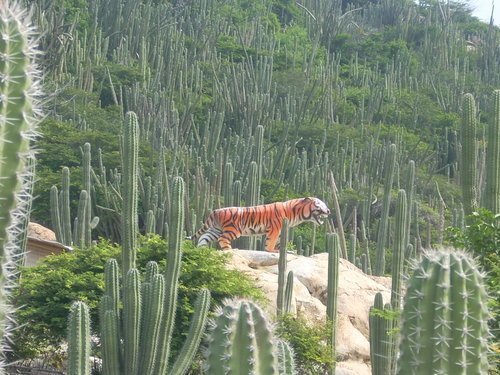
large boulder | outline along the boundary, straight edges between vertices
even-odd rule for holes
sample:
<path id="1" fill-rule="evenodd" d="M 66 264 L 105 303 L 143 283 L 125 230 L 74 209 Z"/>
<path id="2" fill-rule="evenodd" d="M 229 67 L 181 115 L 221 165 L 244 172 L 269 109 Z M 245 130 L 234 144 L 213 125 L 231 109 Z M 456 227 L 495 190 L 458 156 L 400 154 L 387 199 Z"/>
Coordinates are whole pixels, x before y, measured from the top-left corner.
<path id="1" fill-rule="evenodd" d="M 369 364 L 370 354 L 368 335 L 368 318 L 369 310 L 373 303 L 375 294 L 380 291 L 387 302 L 390 297 L 390 278 L 382 277 L 375 277 L 367 275 L 345 259 L 340 259 L 339 270 L 338 313 L 336 326 L 337 332 L 336 348 L 338 358 L 337 373 L 345 375 L 371 375 Z M 328 277 L 327 264 L 328 254 L 322 253 L 307 257 L 287 254 L 287 271 L 294 271 L 294 291 L 292 303 L 292 313 L 303 317 L 312 323 L 326 320 L 327 281 Z M 230 262 L 230 267 L 242 271 L 251 277 L 266 295 L 269 303 L 262 307 L 273 317 L 276 313 L 277 278 L 278 272 L 278 254 L 257 251 L 233 250 L 233 255 Z"/>

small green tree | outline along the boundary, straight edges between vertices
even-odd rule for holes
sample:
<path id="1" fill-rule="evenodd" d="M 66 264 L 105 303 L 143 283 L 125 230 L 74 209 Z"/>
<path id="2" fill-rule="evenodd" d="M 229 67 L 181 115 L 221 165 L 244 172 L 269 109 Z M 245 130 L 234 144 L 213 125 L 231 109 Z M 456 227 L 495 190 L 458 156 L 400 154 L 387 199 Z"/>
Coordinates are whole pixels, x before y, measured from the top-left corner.
<path id="1" fill-rule="evenodd" d="M 327 373 L 330 368 L 332 368 L 333 358 L 331 351 L 331 347 L 327 344 L 331 334 L 331 322 L 311 325 L 304 318 L 294 317 L 289 314 L 280 316 L 276 330 L 277 335 L 288 342 L 293 348 L 295 355 L 296 366 L 299 374 L 320 374 Z"/>
<path id="2" fill-rule="evenodd" d="M 67 335 L 67 318 L 72 302 L 78 300 L 85 302 L 89 307 L 93 330 L 98 329 L 98 303 L 103 293 L 104 283 L 104 268 L 106 260 L 110 258 L 119 258 L 120 247 L 102 239 L 90 252 L 77 249 L 73 252 L 50 256 L 34 267 L 24 269 L 20 285 L 14 291 L 14 302 L 17 309 L 16 317 L 20 327 L 14 333 L 14 345 L 12 359 L 27 359 L 42 355 L 54 355 L 59 344 Z M 183 246 L 182 270 L 180 279 L 178 311 L 175 332 L 172 345 L 175 352 L 183 341 L 182 333 L 188 330 L 194 303 L 198 291 L 204 287 L 210 288 L 215 306 L 226 298 L 238 296 L 262 300 L 263 296 L 261 290 L 254 287 L 250 279 L 238 271 L 225 269 L 229 254 L 206 249 L 195 248 L 187 241 Z M 142 239 L 137 256 L 137 266 L 144 275 L 147 262 L 152 260 L 158 262 L 161 273 L 165 268 L 166 264 L 164 253 L 165 241 L 158 236 L 152 236 Z"/>

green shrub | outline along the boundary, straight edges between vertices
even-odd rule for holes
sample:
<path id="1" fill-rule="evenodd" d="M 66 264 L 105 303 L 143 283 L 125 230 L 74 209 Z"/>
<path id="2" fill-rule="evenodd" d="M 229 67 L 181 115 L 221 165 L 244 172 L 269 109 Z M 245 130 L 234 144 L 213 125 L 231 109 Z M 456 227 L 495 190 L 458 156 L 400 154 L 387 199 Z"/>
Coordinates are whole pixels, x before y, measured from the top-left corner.
<path id="1" fill-rule="evenodd" d="M 86 302 L 91 310 L 92 329 L 98 333 L 98 302 L 102 294 L 104 285 L 103 273 L 106 260 L 113 257 L 120 262 L 120 247 L 105 240 L 100 240 L 98 244 L 89 250 L 81 250 L 77 249 L 72 252 L 47 257 L 37 266 L 23 269 L 20 285 L 14 292 L 14 303 L 18 309 L 16 319 L 20 326 L 16 331 L 13 338 L 14 344 L 12 359 L 28 359 L 43 355 L 52 355 L 55 349 L 66 336 L 68 312 L 72 302 L 78 300 Z M 253 286 L 249 278 L 237 271 L 225 269 L 229 254 L 215 251 L 207 248 L 196 249 L 187 241 L 183 246 L 182 272 L 180 277 L 179 302 L 173 344 L 174 351 L 183 340 L 193 309 L 193 305 L 198 291 L 204 286 L 211 290 L 214 306 L 226 298 L 237 296 L 263 300 L 262 292 Z M 166 242 L 157 235 L 142 239 L 137 260 L 138 268 L 144 271 L 147 261 L 154 260 L 159 263 L 160 271 L 165 271 Z"/>
<path id="2" fill-rule="evenodd" d="M 294 350 L 297 369 L 297 373 L 305 375 L 310 374 L 320 374 L 327 373 L 334 361 L 331 350 L 327 344 L 330 332 L 329 323 L 319 324 L 310 324 L 303 318 L 298 317 L 296 318 L 290 315 L 285 315 L 280 318 L 277 327 L 277 332 L 278 336 L 288 341 Z"/>
<path id="3" fill-rule="evenodd" d="M 464 230 L 452 227 L 447 228 L 447 239 L 454 247 L 463 248 L 473 252 L 478 258 L 479 263 L 486 273 L 486 280 L 490 296 L 489 303 L 489 307 L 493 317 L 490 321 L 490 327 L 495 337 L 496 343 L 500 342 L 500 213 L 496 215 L 484 208 L 480 208 L 475 212 L 468 216 L 468 224 Z M 496 355 L 500 358 L 500 353 Z"/>

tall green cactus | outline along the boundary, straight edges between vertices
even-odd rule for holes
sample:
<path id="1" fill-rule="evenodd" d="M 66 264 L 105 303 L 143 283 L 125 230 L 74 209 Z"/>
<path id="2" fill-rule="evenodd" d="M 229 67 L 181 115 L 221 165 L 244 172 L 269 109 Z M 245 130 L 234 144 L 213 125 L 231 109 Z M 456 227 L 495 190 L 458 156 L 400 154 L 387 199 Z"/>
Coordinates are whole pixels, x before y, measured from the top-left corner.
<path id="1" fill-rule="evenodd" d="M 288 219 L 284 219 L 282 225 L 280 237 L 280 244 L 278 266 L 278 277 L 277 300 L 277 316 L 290 312 L 284 309 L 285 303 L 286 276 L 287 260 L 287 253 L 286 249 L 288 240 L 288 236 L 289 224 Z"/>
<path id="2" fill-rule="evenodd" d="M 70 211 L 70 171 L 68 167 L 62 167 L 61 196 L 60 200 L 61 204 L 60 209 L 61 215 L 62 236 L 60 241 L 66 245 L 72 245 L 73 241 L 71 216 Z"/>
<path id="3" fill-rule="evenodd" d="M 395 144 L 391 144 L 386 157 L 384 169 L 385 169 L 384 176 L 385 179 L 384 184 L 384 198 L 382 209 L 382 214 L 378 228 L 376 252 L 376 259 L 375 266 L 372 273 L 377 276 L 383 275 L 385 271 L 385 248 L 387 241 L 387 235 L 391 197 L 392 186 L 395 172 L 397 151 Z"/>
<path id="4" fill-rule="evenodd" d="M 68 375 L 86 375 L 90 373 L 90 326 L 89 309 L 85 303 L 78 301 L 73 303 L 70 309 L 68 329 L 68 341 L 70 349 L 68 352 Z"/>
<path id="5" fill-rule="evenodd" d="M 271 326 L 261 309 L 250 301 L 239 300 L 235 301 L 227 301 L 222 309 L 218 310 L 209 332 L 208 345 L 206 353 L 206 374 L 222 374 L 245 375 L 249 374 L 264 375 L 277 373 L 277 361 L 273 346 L 274 342 Z"/>
<path id="6" fill-rule="evenodd" d="M 372 375 L 384 375 L 391 374 L 391 368 L 392 360 L 391 355 L 392 341 L 393 337 L 389 333 L 393 326 L 391 319 L 383 313 L 391 310 L 389 303 L 384 306 L 382 293 L 376 293 L 374 301 L 374 305 L 370 308 L 369 317 L 369 329 L 370 355 L 372 371 Z"/>
<path id="7" fill-rule="evenodd" d="M 462 198 L 464 206 L 465 215 L 470 215 L 475 209 L 477 205 L 476 168 L 477 159 L 476 140 L 476 129 L 477 125 L 475 100 L 472 94 L 468 93 L 464 95 L 461 135 L 460 175 L 460 179 L 462 190 Z"/>
<path id="8" fill-rule="evenodd" d="M 124 279 L 123 292 L 123 309 L 117 310 L 120 305 L 119 294 L 119 282 L 117 264 L 115 260 L 109 260 L 106 266 L 106 274 L 105 292 L 101 304 L 101 333 L 103 357 L 103 367 L 106 374 L 117 374 L 137 375 L 147 374 L 154 375 L 159 374 L 159 364 L 164 360 L 168 365 L 169 359 L 162 345 L 166 331 L 164 322 L 167 318 L 165 305 L 167 296 L 165 279 L 164 275 L 158 273 L 158 265 L 153 262 L 148 263 L 144 283 L 140 282 L 139 272 L 135 269 L 130 270 Z M 196 353 L 205 325 L 210 303 L 210 292 L 203 288 L 199 293 L 195 306 L 195 311 L 187 338 L 173 365 L 168 370 L 167 374 L 181 375 L 186 373 Z M 170 335 L 167 340 L 172 340 Z"/>
<path id="9" fill-rule="evenodd" d="M 14 282 L 17 262 L 16 257 L 22 257 L 20 246 L 24 246 L 24 241 L 19 241 L 21 237 L 25 237 L 32 199 L 31 191 L 32 175 L 33 171 L 29 164 L 35 160 L 31 145 L 36 138 L 36 130 L 41 114 L 39 100 L 41 93 L 39 89 L 41 75 L 34 59 L 37 54 L 33 29 L 25 12 L 16 4 L 4 1 L 0 3 L 0 167 L 0 334 L 3 346 L 9 345 L 4 339 L 12 326 L 5 317 L 10 313 L 7 300 L 11 287 L 9 283 Z M 0 361 L 0 367 L 4 366 L 4 361 Z"/>
<path id="10" fill-rule="evenodd" d="M 141 284 L 138 270 L 131 268 L 124 277 L 121 294 L 117 260 L 108 260 L 105 269 L 105 292 L 101 302 L 100 312 L 103 361 L 104 374 L 144 375 L 168 374 L 181 375 L 186 373 L 195 355 L 204 330 L 210 304 L 210 294 L 208 290 L 202 289 L 195 304 L 195 311 L 187 338 L 175 362 L 169 368 L 169 351 L 173 330 L 177 300 L 178 280 L 181 263 L 181 243 L 183 236 L 184 210 L 184 183 L 182 178 L 175 178 L 173 183 L 167 261 L 167 270 L 164 276 L 158 273 L 158 265 L 152 261 L 147 264 L 144 283 Z M 120 302 L 120 293 L 123 297 L 123 303 Z"/>
<path id="11" fill-rule="evenodd" d="M 493 118 L 490 124 L 488 124 L 488 132 L 486 158 L 486 184 L 483 199 L 484 203 L 484 207 L 494 213 L 500 213 L 500 90 L 495 90 L 493 94 Z"/>
<path id="12" fill-rule="evenodd" d="M 141 288 L 141 284 L 139 272 L 133 268 L 125 275 L 123 290 L 123 338 L 124 374 L 136 374 L 138 369 L 140 357 L 140 352 L 141 324 L 141 307 L 142 303 Z"/>
<path id="13" fill-rule="evenodd" d="M 229 207 L 233 205 L 233 182 L 234 170 L 232 164 L 229 162 L 227 162 L 224 169 L 223 182 L 223 189 L 224 205 L 225 207 Z"/>
<path id="14" fill-rule="evenodd" d="M 173 182 L 172 196 L 171 200 L 172 204 L 169 221 L 168 251 L 167 256 L 167 268 L 165 276 L 166 287 L 165 304 L 165 316 L 162 322 L 162 329 L 163 333 L 159 345 L 159 352 L 163 354 L 159 358 L 158 366 L 156 369 L 159 375 L 167 373 L 167 369 L 172 333 L 174 325 L 177 302 L 177 297 L 182 254 L 181 250 L 181 246 L 183 238 L 184 210 L 185 206 L 184 202 L 185 194 L 184 182 L 182 178 L 176 177 Z"/>
<path id="15" fill-rule="evenodd" d="M 138 175 L 139 127 L 137 117 L 134 112 L 126 112 L 125 119 L 123 125 L 123 143 L 122 147 L 123 151 L 122 155 L 123 177 L 123 188 L 122 225 L 122 260 L 124 275 L 131 269 L 135 267 L 136 251 L 136 247 L 138 232 L 138 210 L 137 206 L 138 196 Z"/>
<path id="16" fill-rule="evenodd" d="M 392 259 L 392 275 L 391 298 L 391 305 L 394 310 L 399 310 L 401 306 L 403 270 L 404 267 L 405 255 L 407 248 L 406 242 L 407 236 L 406 232 L 408 228 L 407 222 L 408 218 L 407 211 L 407 199 L 405 190 L 400 189 L 398 193 L 396 207 L 395 228 Z"/>
<path id="17" fill-rule="evenodd" d="M 408 285 L 402 316 L 401 339 L 399 347 L 400 351 L 397 375 L 426 374 L 488 374 L 488 322 L 487 296 L 482 274 L 469 254 L 461 250 L 445 249 L 437 251 L 431 250 L 423 254 L 422 260 L 415 268 Z"/>
<path id="18" fill-rule="evenodd" d="M 277 340 L 275 349 L 276 351 L 278 363 L 277 374 L 280 375 L 291 375 L 296 374 L 295 363 L 294 352 L 290 345 L 285 341 L 281 340 Z"/>
<path id="19" fill-rule="evenodd" d="M 329 335 L 329 344 L 331 348 L 331 351 L 333 358 L 332 366 L 329 370 L 329 374 L 334 375 L 335 373 L 335 364 L 336 350 L 335 351 L 336 340 L 337 304 L 338 296 L 339 272 L 339 267 L 340 251 L 339 240 L 337 234 L 328 233 L 326 239 L 326 246 L 328 253 L 328 273 L 327 296 L 327 319 L 331 324 L 331 335 Z"/>
<path id="20" fill-rule="evenodd" d="M 291 313 L 292 311 L 292 306 L 294 287 L 294 275 L 293 271 L 289 271 L 287 275 L 287 277 L 284 295 L 283 302 L 283 308 L 282 312 L 286 314 Z"/>

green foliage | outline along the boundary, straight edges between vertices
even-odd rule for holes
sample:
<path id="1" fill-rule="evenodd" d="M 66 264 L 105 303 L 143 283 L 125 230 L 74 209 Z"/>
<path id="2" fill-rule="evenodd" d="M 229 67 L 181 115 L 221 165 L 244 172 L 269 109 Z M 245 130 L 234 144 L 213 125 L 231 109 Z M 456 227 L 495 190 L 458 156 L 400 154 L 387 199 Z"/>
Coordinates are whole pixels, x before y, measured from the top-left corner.
<path id="1" fill-rule="evenodd" d="M 490 297 L 488 302 L 491 313 L 493 317 L 490 321 L 491 332 L 496 336 L 496 341 L 500 340 L 500 214 L 494 214 L 483 208 L 479 208 L 477 211 L 468 216 L 468 223 L 464 230 L 453 227 L 448 227 L 446 231 L 448 241 L 455 247 L 469 250 L 477 257 L 481 267 L 486 271 L 486 275 L 485 279 Z"/>
<path id="2" fill-rule="evenodd" d="M 294 350 L 295 354 L 296 366 L 299 374 L 309 375 L 325 373 L 330 369 L 333 363 L 333 357 L 331 352 L 331 348 L 327 343 L 331 334 L 331 323 L 319 324 L 310 325 L 304 318 L 296 317 L 289 315 L 284 315 L 279 318 L 276 330 L 278 336 L 288 341 Z"/>
<path id="3" fill-rule="evenodd" d="M 72 252 L 47 257 L 37 266 L 24 269 L 20 285 L 14 292 L 14 304 L 18 308 L 16 317 L 21 327 L 15 331 L 13 357 L 18 358 L 32 358 L 45 352 L 51 352 L 66 335 L 67 318 L 72 301 L 79 300 L 85 302 L 90 308 L 92 327 L 97 331 L 98 323 L 98 314 L 97 307 L 104 288 L 103 274 L 106 260 L 110 258 L 119 258 L 121 248 L 101 239 L 96 246 L 89 250 L 76 249 Z M 228 254 L 208 249 L 194 248 L 188 240 L 183 246 L 182 272 L 180 278 L 178 312 L 173 344 L 175 351 L 184 340 L 180 334 L 188 331 L 190 318 L 198 291 L 205 287 L 211 290 L 214 305 L 229 297 L 239 296 L 263 300 L 262 292 L 254 287 L 250 279 L 237 271 L 225 269 L 224 265 L 227 261 Z M 156 235 L 143 239 L 137 255 L 137 264 L 143 275 L 148 261 L 155 260 L 160 264 L 160 273 L 165 271 L 165 241 Z"/>

